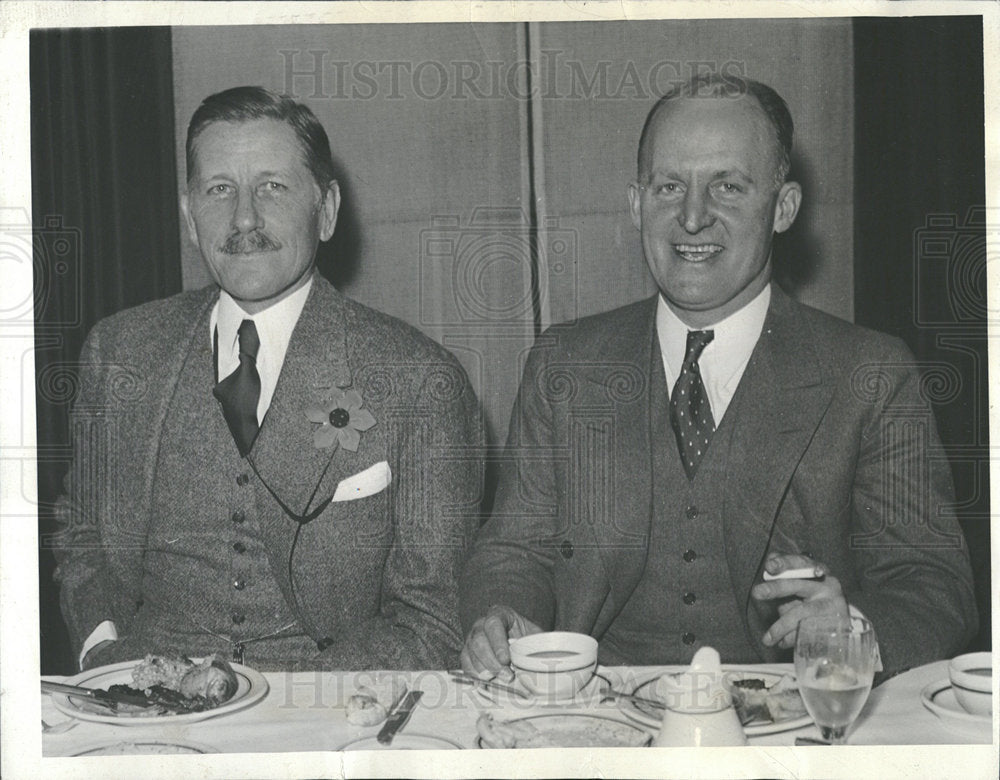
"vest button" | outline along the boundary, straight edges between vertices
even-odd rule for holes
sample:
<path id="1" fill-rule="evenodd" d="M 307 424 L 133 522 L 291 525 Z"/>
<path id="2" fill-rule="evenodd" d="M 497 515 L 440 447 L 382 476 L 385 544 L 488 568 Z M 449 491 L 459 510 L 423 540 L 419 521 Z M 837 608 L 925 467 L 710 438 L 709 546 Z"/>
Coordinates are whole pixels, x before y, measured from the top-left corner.
<path id="1" fill-rule="evenodd" d="M 232 522 L 238 524 L 242 524 L 245 520 L 245 514 L 242 510 L 234 511 L 231 517 Z"/>
<path id="2" fill-rule="evenodd" d="M 686 645 L 692 645 L 696 640 L 696 635 L 690 632 L 685 632 L 682 637 L 682 642 Z"/>
<path id="3" fill-rule="evenodd" d="M 697 559 L 697 555 L 694 550 L 688 549 L 683 554 L 683 560 L 688 563 L 692 562 Z"/>
<path id="4" fill-rule="evenodd" d="M 246 616 L 242 613 L 234 613 L 232 616 L 233 623 L 239 625 L 245 622 Z"/>
<path id="5" fill-rule="evenodd" d="M 574 554 L 574 547 L 572 543 L 568 540 L 564 540 L 560 546 L 560 553 L 564 559 L 571 559 Z"/>
<path id="6" fill-rule="evenodd" d="M 686 592 L 683 596 L 683 600 L 684 604 L 689 605 L 693 605 L 696 601 L 696 595 L 692 592 Z"/>
<path id="7" fill-rule="evenodd" d="M 248 484 L 249 480 L 249 476 L 245 473 L 242 473 L 237 476 L 236 481 L 239 486 L 244 486 Z"/>
<path id="8" fill-rule="evenodd" d="M 698 507 L 695 505 L 689 505 L 685 510 L 685 517 L 690 520 L 696 519 L 698 517 L 699 513 Z"/>
<path id="9" fill-rule="evenodd" d="M 236 590 L 241 591 L 246 587 L 246 583 L 244 579 L 239 578 L 233 581 L 233 586 Z"/>
<path id="10" fill-rule="evenodd" d="M 233 548 L 237 553 L 241 554 L 245 552 L 247 548 L 244 543 L 238 541 L 233 544 Z"/>

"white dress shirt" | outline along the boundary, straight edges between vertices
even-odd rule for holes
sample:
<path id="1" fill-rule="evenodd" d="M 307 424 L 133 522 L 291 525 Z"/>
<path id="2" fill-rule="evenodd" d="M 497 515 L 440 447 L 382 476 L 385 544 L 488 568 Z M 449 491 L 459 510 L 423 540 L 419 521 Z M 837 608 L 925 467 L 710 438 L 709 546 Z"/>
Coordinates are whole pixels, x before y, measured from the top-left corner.
<path id="1" fill-rule="evenodd" d="M 703 330 L 714 330 L 714 338 L 704 349 L 699 359 L 699 368 L 717 428 L 720 424 L 733 397 L 762 331 L 771 296 L 771 288 L 768 284 L 756 297 L 742 308 L 719 322 Z M 680 373 L 686 350 L 688 328 L 669 307 L 661 295 L 658 300 L 656 325 L 668 390 L 671 391 Z"/>
<path id="2" fill-rule="evenodd" d="M 303 309 L 312 285 L 312 277 L 304 286 L 268 308 L 254 315 L 248 315 L 226 291 L 222 290 L 210 318 L 209 338 L 213 341 L 218 328 L 217 376 L 220 381 L 239 367 L 238 329 L 244 319 L 254 320 L 260 342 L 256 363 L 261 382 L 261 391 L 257 409 L 258 425 L 262 423 L 273 396 L 292 333 Z M 117 628 L 112 620 L 105 620 L 97 626 L 84 642 L 78 660 L 81 666 L 87 653 L 101 643 L 118 640 Z"/>
<path id="3" fill-rule="evenodd" d="M 219 299 L 211 314 L 209 336 L 213 340 L 217 329 L 218 337 L 217 377 L 221 381 L 239 367 L 239 353 L 238 328 L 246 318 L 254 321 L 260 342 L 256 364 L 261 383 L 261 391 L 257 409 L 258 424 L 262 424 L 266 412 L 270 405 L 293 330 L 300 316 L 312 285 L 311 277 L 307 284 L 268 308 L 254 315 L 248 315 L 226 291 L 221 291 Z"/>

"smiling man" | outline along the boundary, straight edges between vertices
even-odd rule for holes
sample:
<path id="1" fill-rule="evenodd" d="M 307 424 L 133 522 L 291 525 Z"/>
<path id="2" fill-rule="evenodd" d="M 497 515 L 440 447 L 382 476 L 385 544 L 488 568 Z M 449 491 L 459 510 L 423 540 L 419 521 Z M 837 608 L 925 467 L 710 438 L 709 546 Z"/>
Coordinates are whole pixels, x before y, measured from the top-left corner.
<path id="1" fill-rule="evenodd" d="M 547 331 L 529 356 L 512 417 L 493 515 L 477 540 L 462 581 L 463 666 L 477 675 L 510 677 L 507 639 L 547 628 L 588 633 L 600 641 L 599 659 L 606 664 L 686 664 L 703 645 L 715 646 L 727 664 L 789 659 L 798 622 L 806 615 L 863 613 L 874 624 L 886 673 L 954 654 L 974 635 L 976 619 L 967 551 L 954 515 L 951 479 L 912 357 L 899 340 L 848 324 L 793 301 L 770 281 L 772 236 L 792 226 L 803 194 L 789 175 L 793 122 L 783 98 L 762 83 L 697 78 L 661 99 L 649 112 L 639 143 L 637 180 L 628 187 L 628 206 L 659 294 L 648 300 Z"/>
<path id="2" fill-rule="evenodd" d="M 173 652 L 199 657 L 217 651 L 261 669 L 441 669 L 456 663 L 461 645 L 455 578 L 476 517 L 481 467 L 462 454 L 480 441 L 477 404 L 464 372 L 452 355 L 410 327 L 343 297 L 314 271 L 317 247 L 334 233 L 340 200 L 327 134 L 308 107 L 258 87 L 240 87 L 209 96 L 194 113 L 187 135 L 187 187 L 180 203 L 192 238 L 199 247 L 216 285 L 119 313 L 95 325 L 83 349 L 79 396 L 73 409 L 74 463 L 59 510 L 64 529 L 56 549 L 64 617 L 83 667 Z"/>

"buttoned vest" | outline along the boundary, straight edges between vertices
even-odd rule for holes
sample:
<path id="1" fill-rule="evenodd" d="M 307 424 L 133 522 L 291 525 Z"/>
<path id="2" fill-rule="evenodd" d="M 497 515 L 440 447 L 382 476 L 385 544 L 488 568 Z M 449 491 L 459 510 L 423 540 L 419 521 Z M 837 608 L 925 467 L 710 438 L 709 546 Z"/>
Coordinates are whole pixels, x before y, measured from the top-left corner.
<path id="1" fill-rule="evenodd" d="M 740 404 L 732 403 L 718 428 L 693 480 L 687 479 L 669 421 L 669 401 L 663 369 L 658 363 L 651 375 L 651 454 L 653 466 L 652 516 L 645 567 L 639 583 L 600 641 L 602 663 L 615 664 L 688 664 L 698 648 L 707 645 L 717 649 L 725 663 L 755 662 L 760 659 L 746 637 L 741 614 L 744 605 L 737 603 L 726 559 L 722 512 L 723 502 L 722 487 L 728 466 L 729 443 Z"/>
<path id="2" fill-rule="evenodd" d="M 153 510 L 143 570 L 143 602 L 136 624 L 151 652 L 170 649 L 192 655 L 221 650 L 231 659 L 236 644 L 242 644 L 246 664 L 263 669 L 280 667 L 284 658 L 301 655 L 303 647 L 315 651 L 315 643 L 304 635 L 278 585 L 262 539 L 262 521 L 255 498 L 257 480 L 246 461 L 241 459 L 212 390 L 215 383 L 214 360 L 208 337 L 193 347 L 185 362 L 163 428 L 153 488 Z"/>

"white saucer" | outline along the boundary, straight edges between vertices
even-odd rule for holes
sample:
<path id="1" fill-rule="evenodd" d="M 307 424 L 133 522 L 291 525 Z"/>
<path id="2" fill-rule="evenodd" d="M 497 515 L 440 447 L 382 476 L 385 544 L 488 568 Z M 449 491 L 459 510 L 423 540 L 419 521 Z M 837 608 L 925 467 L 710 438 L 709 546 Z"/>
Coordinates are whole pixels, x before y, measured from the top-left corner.
<path id="1" fill-rule="evenodd" d="M 571 707 L 590 706 L 599 704 L 610 687 L 614 687 L 620 681 L 614 673 L 598 665 L 595 675 L 574 696 L 558 698 L 533 694 L 516 678 L 506 685 L 524 694 L 523 698 L 515 694 L 478 684 L 474 689 L 476 694 L 487 701 L 498 704 L 519 704 L 526 707 Z"/>
<path id="2" fill-rule="evenodd" d="M 949 679 L 945 678 L 926 686 L 921 692 L 921 700 L 923 705 L 949 726 L 960 728 L 967 730 L 970 728 L 992 730 L 992 717 L 988 715 L 977 715 L 965 711 L 957 701 Z"/>

